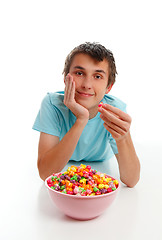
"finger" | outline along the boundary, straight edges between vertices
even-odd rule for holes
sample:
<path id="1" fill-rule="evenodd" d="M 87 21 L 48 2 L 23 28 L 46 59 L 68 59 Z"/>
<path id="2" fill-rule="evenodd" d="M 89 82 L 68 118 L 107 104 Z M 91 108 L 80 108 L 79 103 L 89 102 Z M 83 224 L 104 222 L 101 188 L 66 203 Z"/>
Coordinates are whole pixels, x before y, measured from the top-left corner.
<path id="1" fill-rule="evenodd" d="M 68 74 L 67 79 L 67 99 L 65 100 L 70 101 L 71 89 L 72 85 L 71 78 Z"/>
<path id="2" fill-rule="evenodd" d="M 102 104 L 102 107 L 107 110 L 110 111 L 120 117 L 120 119 L 125 120 L 123 121 L 131 122 L 131 118 L 128 114 L 124 112 L 120 109 L 115 107 L 108 104 Z"/>
<path id="3" fill-rule="evenodd" d="M 121 135 L 125 135 L 127 131 L 124 129 L 123 129 L 109 121 L 104 117 L 100 116 L 102 120 L 103 119 L 104 120 L 108 127 L 109 127 Z"/>
<path id="4" fill-rule="evenodd" d="M 105 123 L 103 124 L 107 131 L 110 132 L 113 138 L 119 138 L 120 136 L 120 134 L 118 133 L 113 129 Z"/>
<path id="5" fill-rule="evenodd" d="M 71 96 L 72 99 L 75 99 L 75 83 L 76 82 L 72 81 L 72 85 Z"/>
<path id="6" fill-rule="evenodd" d="M 68 94 L 68 98 L 70 102 L 74 100 L 74 95 L 75 91 L 73 78 L 71 75 L 69 78 L 69 85 Z"/>
<path id="7" fill-rule="evenodd" d="M 108 111 L 104 109 L 102 109 L 102 111 L 101 118 L 106 122 L 111 123 L 111 125 L 115 127 L 116 125 L 116 130 L 118 129 L 122 129 L 118 131 L 120 132 L 121 132 L 121 133 L 129 131 L 130 125 L 130 123 L 122 120 L 118 118 L 114 115 L 112 114 Z"/>
<path id="8" fill-rule="evenodd" d="M 103 108 L 100 110 L 102 114 L 104 117 L 105 118 L 110 122 L 111 122 L 120 127 L 122 127 L 125 123 L 125 122 L 117 117 L 109 111 L 108 111 Z"/>
<path id="9" fill-rule="evenodd" d="M 65 79 L 65 84 L 64 97 L 64 102 L 68 101 L 67 100 L 67 96 L 68 86 L 68 80 L 67 82 L 68 76 L 66 76 Z"/>

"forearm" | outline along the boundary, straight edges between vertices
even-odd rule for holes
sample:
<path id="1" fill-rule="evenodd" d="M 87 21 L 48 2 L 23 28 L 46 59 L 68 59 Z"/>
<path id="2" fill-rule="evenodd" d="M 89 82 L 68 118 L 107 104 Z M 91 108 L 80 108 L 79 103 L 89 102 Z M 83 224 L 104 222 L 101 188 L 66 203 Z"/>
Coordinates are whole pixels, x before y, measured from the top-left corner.
<path id="1" fill-rule="evenodd" d="M 73 153 L 75 149 L 83 130 L 87 122 L 86 121 L 76 120 L 76 121 L 72 127 L 66 134 L 58 144 L 56 145 L 50 150 L 43 155 L 39 162 L 38 168 L 39 170 L 40 177 L 44 180 L 50 175 L 55 172 L 60 172 L 65 166 L 69 160 Z"/>
<path id="2" fill-rule="evenodd" d="M 126 137 L 122 140 L 118 142 L 117 140 L 118 155 L 117 158 L 119 166 L 120 176 L 121 181 L 127 185 L 129 187 L 134 187 L 137 183 L 139 181 L 140 175 L 140 163 L 135 151 L 135 149 L 129 132 Z"/>

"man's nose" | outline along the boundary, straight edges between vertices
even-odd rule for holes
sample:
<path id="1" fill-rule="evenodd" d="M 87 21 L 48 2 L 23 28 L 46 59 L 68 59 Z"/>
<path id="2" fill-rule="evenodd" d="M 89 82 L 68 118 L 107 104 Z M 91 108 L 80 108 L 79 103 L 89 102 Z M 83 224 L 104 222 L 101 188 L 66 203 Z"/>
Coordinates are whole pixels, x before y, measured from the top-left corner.
<path id="1" fill-rule="evenodd" d="M 92 80 L 90 76 L 87 76 L 83 79 L 82 84 L 82 88 L 87 89 L 91 89 L 92 87 Z"/>

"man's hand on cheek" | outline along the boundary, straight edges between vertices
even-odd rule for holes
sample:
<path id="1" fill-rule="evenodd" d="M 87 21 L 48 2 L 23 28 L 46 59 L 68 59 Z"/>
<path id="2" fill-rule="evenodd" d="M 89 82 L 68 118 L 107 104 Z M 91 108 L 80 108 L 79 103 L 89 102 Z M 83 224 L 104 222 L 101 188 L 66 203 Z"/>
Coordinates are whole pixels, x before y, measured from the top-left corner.
<path id="1" fill-rule="evenodd" d="M 108 104 L 102 104 L 98 111 L 102 114 L 100 116 L 104 123 L 104 127 L 110 132 L 112 136 L 116 141 L 120 141 L 126 137 L 129 132 L 131 123 L 131 117 L 126 113 L 119 109 Z"/>
<path id="2" fill-rule="evenodd" d="M 79 104 L 75 101 L 75 82 L 71 74 L 68 74 L 65 79 L 65 86 L 64 99 L 64 103 L 72 112 L 76 117 L 77 119 L 81 119 L 87 121 L 89 118 L 89 111 L 85 108 Z"/>

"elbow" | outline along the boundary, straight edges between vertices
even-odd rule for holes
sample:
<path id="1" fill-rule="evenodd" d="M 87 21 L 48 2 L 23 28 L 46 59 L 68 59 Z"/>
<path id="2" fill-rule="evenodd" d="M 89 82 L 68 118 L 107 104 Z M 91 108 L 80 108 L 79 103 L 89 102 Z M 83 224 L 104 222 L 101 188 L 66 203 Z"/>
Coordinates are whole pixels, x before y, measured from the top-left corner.
<path id="1" fill-rule="evenodd" d="M 140 172 L 141 168 L 139 160 L 138 160 L 137 164 L 133 170 L 131 169 L 130 171 L 130 169 L 126 172 L 122 172 L 121 176 L 120 174 L 120 179 L 127 187 L 131 188 L 135 187 L 138 182 L 139 182 L 140 178 Z"/>
<path id="2" fill-rule="evenodd" d="M 140 179 L 140 175 L 137 175 L 139 176 L 135 176 L 134 178 L 126 178 L 122 177 L 124 178 L 121 177 L 120 179 L 127 187 L 131 188 L 135 187 L 137 183 L 138 183 Z"/>
<path id="3" fill-rule="evenodd" d="M 38 159 L 37 166 L 40 178 L 44 181 L 45 181 L 47 177 L 48 177 L 54 173 L 59 172 L 59 171 L 54 170 L 50 170 L 53 169 L 49 167 L 46 163 L 46 161 L 44 161 L 43 157 L 42 159 Z"/>
<path id="4" fill-rule="evenodd" d="M 45 181 L 46 179 L 46 178 L 39 170 L 39 175 L 42 180 Z"/>
<path id="5" fill-rule="evenodd" d="M 41 178 L 44 182 L 45 180 L 48 176 L 46 176 L 43 170 L 43 167 L 40 160 L 38 160 L 37 167 L 40 179 Z"/>

